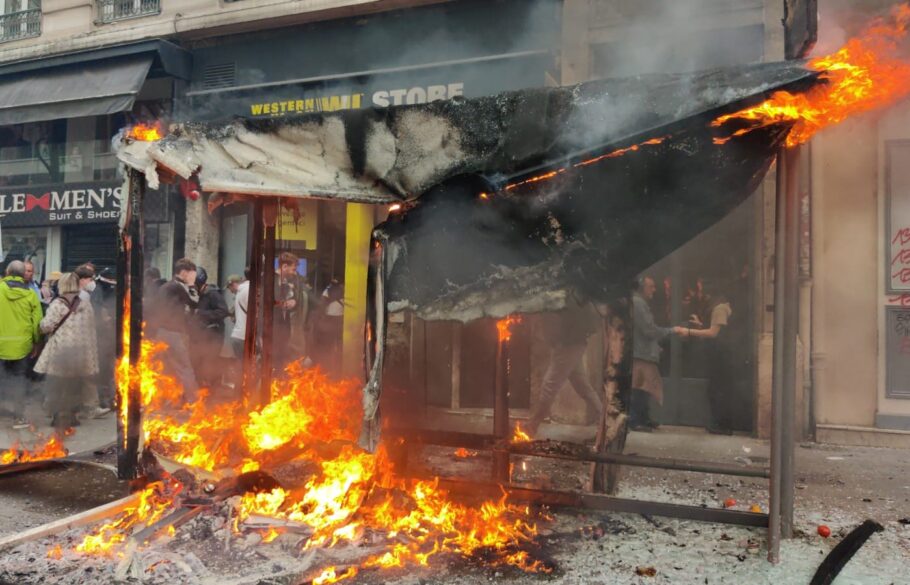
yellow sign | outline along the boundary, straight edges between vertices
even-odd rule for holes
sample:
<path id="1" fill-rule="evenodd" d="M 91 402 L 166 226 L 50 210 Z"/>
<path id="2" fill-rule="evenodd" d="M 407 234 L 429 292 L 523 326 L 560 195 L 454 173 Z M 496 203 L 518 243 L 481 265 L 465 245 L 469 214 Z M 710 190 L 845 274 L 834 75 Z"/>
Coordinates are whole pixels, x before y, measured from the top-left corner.
<path id="1" fill-rule="evenodd" d="M 295 218 L 295 213 L 282 207 L 278 224 L 276 228 L 276 238 L 280 240 L 304 242 L 305 250 L 315 250 L 317 246 L 318 220 L 317 210 L 318 202 L 310 199 L 296 199 L 300 216 Z"/>

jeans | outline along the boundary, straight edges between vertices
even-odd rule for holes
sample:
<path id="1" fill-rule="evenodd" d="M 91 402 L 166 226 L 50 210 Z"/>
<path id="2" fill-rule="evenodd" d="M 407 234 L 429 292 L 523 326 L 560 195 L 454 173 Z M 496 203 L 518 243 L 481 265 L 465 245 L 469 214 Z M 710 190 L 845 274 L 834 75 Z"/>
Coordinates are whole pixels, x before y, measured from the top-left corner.
<path id="1" fill-rule="evenodd" d="M 16 360 L 0 360 L 2 367 L 0 370 L 0 399 L 10 403 L 10 409 L 13 413 L 15 418 L 19 419 L 24 418 L 25 408 L 25 398 L 27 387 L 27 381 L 26 374 L 28 367 L 28 358 L 26 357 Z"/>
<path id="2" fill-rule="evenodd" d="M 588 381 L 583 358 L 587 347 L 586 343 L 567 346 L 557 346 L 552 349 L 550 362 L 544 377 L 539 398 L 530 418 L 528 425 L 531 430 L 535 430 L 549 414 L 556 396 L 568 380 L 574 389 L 587 405 L 587 420 L 593 423 L 600 415 L 603 408 L 602 399 Z"/>
<path id="3" fill-rule="evenodd" d="M 179 332 L 158 328 L 157 338 L 168 345 L 168 349 L 165 355 L 165 364 L 183 388 L 183 400 L 188 403 L 196 400 L 198 393 L 198 386 L 195 374 L 190 359 L 190 354 L 187 344 L 186 336 Z"/>

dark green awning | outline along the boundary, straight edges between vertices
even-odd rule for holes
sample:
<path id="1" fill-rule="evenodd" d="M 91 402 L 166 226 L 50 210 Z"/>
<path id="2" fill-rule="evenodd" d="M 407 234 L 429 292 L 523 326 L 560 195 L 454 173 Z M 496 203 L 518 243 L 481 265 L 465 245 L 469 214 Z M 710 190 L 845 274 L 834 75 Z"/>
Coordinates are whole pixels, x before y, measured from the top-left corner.
<path id="1" fill-rule="evenodd" d="M 31 71 L 27 73 L 0 78 L 0 125 L 4 125 L 69 118 L 111 114 L 131 109 L 151 67 L 154 55 L 147 53 L 125 57 Z"/>

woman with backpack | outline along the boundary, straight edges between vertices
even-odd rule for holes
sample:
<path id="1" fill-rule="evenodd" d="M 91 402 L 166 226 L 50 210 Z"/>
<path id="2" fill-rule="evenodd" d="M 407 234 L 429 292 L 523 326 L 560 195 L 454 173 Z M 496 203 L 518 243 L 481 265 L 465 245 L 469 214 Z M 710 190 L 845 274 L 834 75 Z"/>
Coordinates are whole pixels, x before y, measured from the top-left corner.
<path id="1" fill-rule="evenodd" d="M 58 284 L 59 296 L 53 300 L 40 324 L 41 331 L 48 336 L 46 344 L 35 366 L 35 371 L 46 375 L 47 385 L 46 407 L 52 419 L 52 426 L 59 431 L 78 425 L 76 414 L 83 405 L 83 397 L 94 392 L 94 382 L 99 370 L 97 340 L 94 313 L 88 294 L 94 287 L 93 275 L 86 273 L 68 273 L 62 276 Z"/>

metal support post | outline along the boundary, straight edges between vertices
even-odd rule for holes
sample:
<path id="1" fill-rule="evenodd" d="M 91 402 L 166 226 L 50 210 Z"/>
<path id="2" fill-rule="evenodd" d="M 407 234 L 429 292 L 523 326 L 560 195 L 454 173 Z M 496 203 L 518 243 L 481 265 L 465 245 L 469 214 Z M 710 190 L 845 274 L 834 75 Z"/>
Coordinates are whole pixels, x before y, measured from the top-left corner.
<path id="1" fill-rule="evenodd" d="M 785 178 L 785 218 L 786 242 L 784 252 L 785 269 L 783 273 L 785 302 L 783 309 L 783 388 L 782 399 L 780 492 L 781 536 L 785 539 L 792 538 L 794 507 L 794 436 L 796 428 L 797 342 L 799 323 L 799 284 L 800 202 L 798 185 L 799 161 L 799 148 L 793 148 L 786 151 Z"/>
<path id="2" fill-rule="evenodd" d="M 274 222 L 264 227 L 264 238 L 262 242 L 262 289 L 261 293 L 262 307 L 262 343 L 260 373 L 259 403 L 266 406 L 271 400 L 271 384 L 274 353 L 273 342 L 273 329 L 274 321 L 273 316 L 275 305 L 275 275 L 274 264 L 276 245 L 276 230 Z M 263 202 L 263 215 L 277 218 L 277 204 L 273 201 Z"/>
<path id="3" fill-rule="evenodd" d="M 256 342 L 259 330 L 259 314 L 261 306 L 261 286 L 263 226 L 263 203 L 262 198 L 255 198 L 253 204 L 253 225 L 251 243 L 249 290 L 243 358 L 243 393 L 245 400 L 251 403 L 255 396 L 254 389 L 257 378 L 256 358 L 257 352 Z"/>
<path id="4" fill-rule="evenodd" d="M 784 287 L 786 238 L 785 221 L 785 193 L 786 153 L 782 146 L 777 158 L 775 200 L 775 258 L 774 281 L 774 316 L 772 382 L 771 401 L 772 405 L 771 424 L 769 506 L 768 558 L 774 564 L 779 562 L 780 541 L 781 537 L 780 525 L 781 517 L 781 449 L 783 426 L 783 394 L 784 318 L 785 292 Z"/>
<path id="5" fill-rule="evenodd" d="M 125 435 L 125 442 L 118 442 L 118 476 L 122 479 L 134 479 L 139 475 L 138 458 L 141 433 L 141 376 L 139 370 L 141 355 L 143 309 L 142 304 L 143 272 L 144 266 L 142 212 L 146 183 L 144 175 L 131 169 L 129 184 L 129 222 L 128 227 L 129 277 L 129 371 L 126 404 L 122 404 L 123 398 L 121 394 L 118 421 L 118 435 Z"/>
<path id="6" fill-rule="evenodd" d="M 493 434 L 498 441 L 508 441 L 510 435 L 509 428 L 508 361 L 508 351 L 509 341 L 500 338 L 497 346 L 493 417 Z M 507 450 L 493 448 L 493 480 L 503 482 L 508 482 L 510 478 L 509 467 L 509 454 Z"/>

